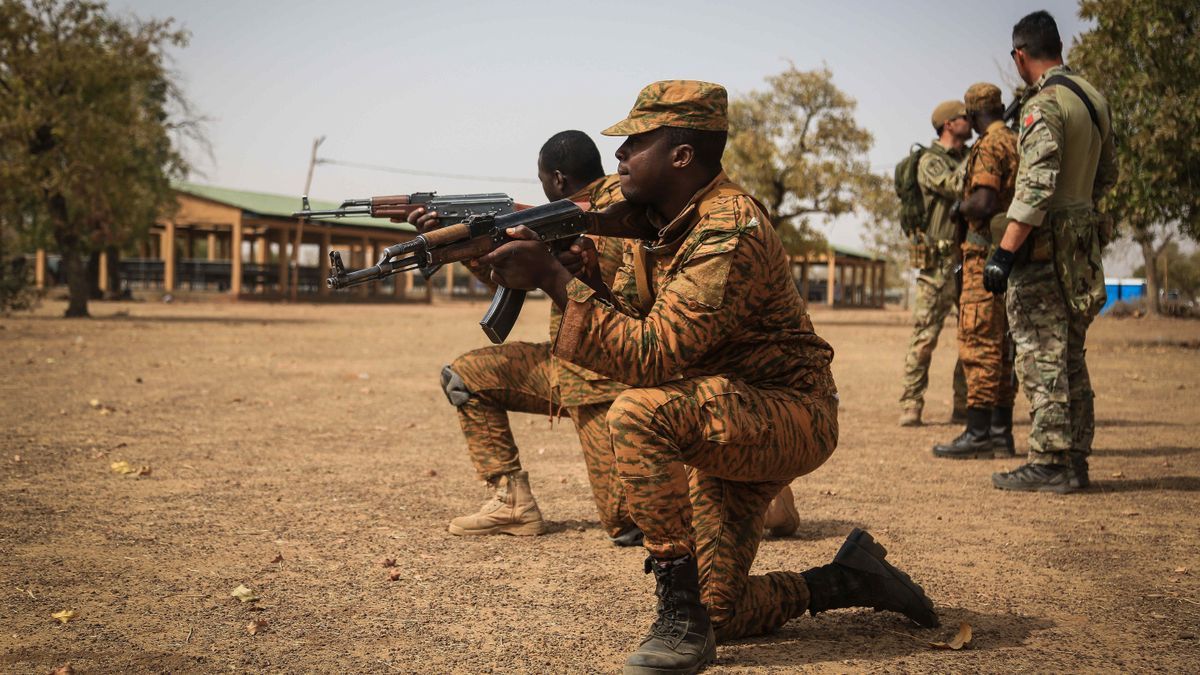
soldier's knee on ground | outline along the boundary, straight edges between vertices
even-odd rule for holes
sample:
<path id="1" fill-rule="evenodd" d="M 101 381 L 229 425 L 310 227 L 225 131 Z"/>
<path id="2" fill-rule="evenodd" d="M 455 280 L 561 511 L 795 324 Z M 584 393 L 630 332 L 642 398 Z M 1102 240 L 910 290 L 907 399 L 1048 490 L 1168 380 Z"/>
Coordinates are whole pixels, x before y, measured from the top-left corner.
<path id="1" fill-rule="evenodd" d="M 453 369 L 451 365 L 445 365 L 441 372 L 441 385 L 448 400 L 454 407 L 460 407 L 464 405 L 469 401 L 472 394 L 460 376 Z"/>

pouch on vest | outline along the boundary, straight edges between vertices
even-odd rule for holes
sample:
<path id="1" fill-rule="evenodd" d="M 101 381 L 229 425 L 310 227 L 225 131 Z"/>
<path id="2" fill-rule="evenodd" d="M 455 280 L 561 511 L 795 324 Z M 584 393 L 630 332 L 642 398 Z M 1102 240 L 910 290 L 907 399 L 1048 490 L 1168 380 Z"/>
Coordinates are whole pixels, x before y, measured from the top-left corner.
<path id="1" fill-rule="evenodd" d="M 1105 303 L 1107 298 L 1104 282 L 1100 228 L 1103 216 L 1090 209 L 1075 209 L 1051 214 L 1048 223 L 1054 240 L 1054 266 L 1068 304 L 1072 310 L 1089 317 L 1096 316 Z"/>

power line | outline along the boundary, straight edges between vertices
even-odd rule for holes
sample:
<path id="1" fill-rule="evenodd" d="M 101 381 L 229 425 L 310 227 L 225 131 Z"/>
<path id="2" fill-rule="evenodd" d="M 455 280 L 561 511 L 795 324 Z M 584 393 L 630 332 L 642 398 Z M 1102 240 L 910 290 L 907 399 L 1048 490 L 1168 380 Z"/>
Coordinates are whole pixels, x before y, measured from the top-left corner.
<path id="1" fill-rule="evenodd" d="M 505 183 L 535 184 L 539 182 L 533 179 L 498 176 L 489 176 L 446 173 L 425 171 L 365 163 L 351 162 L 327 158 L 318 158 L 316 163 L 385 172 L 427 177 Z"/>

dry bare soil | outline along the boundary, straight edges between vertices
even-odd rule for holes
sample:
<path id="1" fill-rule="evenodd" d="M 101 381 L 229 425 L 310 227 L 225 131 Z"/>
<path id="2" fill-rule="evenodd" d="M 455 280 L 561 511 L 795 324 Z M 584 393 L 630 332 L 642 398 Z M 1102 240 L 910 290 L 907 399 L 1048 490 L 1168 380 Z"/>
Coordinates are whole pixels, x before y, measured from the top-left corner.
<path id="1" fill-rule="evenodd" d="M 474 510 L 483 494 L 468 465 L 454 415 L 437 385 L 438 368 L 458 353 L 486 343 L 475 324 L 484 307 L 480 302 L 399 306 L 95 303 L 92 321 L 61 321 L 62 304 L 50 302 L 36 313 L 0 319 L 0 672 L 44 672 L 69 661 L 78 672 L 616 672 L 653 616 L 653 582 L 642 573 L 642 551 L 612 547 L 599 531 L 570 422 L 550 426 L 546 417 L 515 415 L 518 442 L 552 532 L 536 539 L 455 538 L 444 531 L 450 517 Z M 1191 671 L 1200 663 L 1200 412 L 1200 322 L 1100 319 L 1091 331 L 1089 357 L 1099 399 L 1092 490 L 1069 496 L 1003 493 L 991 488 L 988 475 L 1014 462 L 934 460 L 928 448 L 959 431 L 948 424 L 954 328 L 948 325 L 935 361 L 925 428 L 897 428 L 899 377 L 909 329 L 903 312 L 815 311 L 815 325 L 837 350 L 834 368 L 842 398 L 840 447 L 825 467 L 793 484 L 804 522 L 796 536 L 763 544 L 756 570 L 803 569 L 827 562 L 851 527 L 867 527 L 936 600 L 945 627 L 925 632 L 895 615 L 849 610 L 796 619 L 775 635 L 724 645 L 711 672 Z M 545 334 L 545 301 L 531 303 L 514 337 L 536 340 Z M 952 636 L 962 621 L 974 627 L 974 641 L 962 651 L 933 650 L 927 643 Z M 245 604 L 229 595 L 241 584 L 260 598 Z M 136 473 L 122 476 L 110 467 L 123 460 Z M 50 616 L 65 609 L 76 613 L 65 625 Z M 1018 446 L 1024 452 L 1027 423 L 1020 424 Z"/>

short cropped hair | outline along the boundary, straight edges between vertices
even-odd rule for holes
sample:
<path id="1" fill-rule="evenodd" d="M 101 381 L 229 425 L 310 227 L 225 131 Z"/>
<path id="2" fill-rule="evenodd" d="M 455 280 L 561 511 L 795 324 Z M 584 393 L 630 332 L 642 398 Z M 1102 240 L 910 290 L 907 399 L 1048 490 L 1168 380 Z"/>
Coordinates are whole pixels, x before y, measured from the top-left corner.
<path id="1" fill-rule="evenodd" d="M 605 175 L 599 150 L 592 139 L 585 132 L 574 130 L 558 132 L 548 139 L 542 147 L 539 154 L 543 168 L 549 171 L 558 171 L 580 182 L 591 182 Z"/>
<path id="2" fill-rule="evenodd" d="M 672 146 L 689 145 L 694 148 L 698 162 L 706 168 L 714 169 L 720 167 L 722 157 L 727 141 L 727 131 L 700 130 L 691 128 L 673 127 L 666 127 L 668 131 L 668 141 Z"/>
<path id="3" fill-rule="evenodd" d="M 1062 43 L 1055 20 L 1049 13 L 1043 10 L 1039 10 L 1024 17 L 1014 26 L 1012 34 L 1012 46 L 1026 52 L 1029 57 L 1040 60 L 1045 59 L 1061 58 L 1062 52 Z"/>

